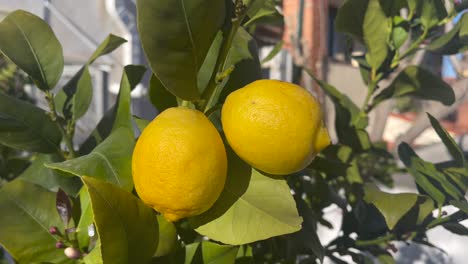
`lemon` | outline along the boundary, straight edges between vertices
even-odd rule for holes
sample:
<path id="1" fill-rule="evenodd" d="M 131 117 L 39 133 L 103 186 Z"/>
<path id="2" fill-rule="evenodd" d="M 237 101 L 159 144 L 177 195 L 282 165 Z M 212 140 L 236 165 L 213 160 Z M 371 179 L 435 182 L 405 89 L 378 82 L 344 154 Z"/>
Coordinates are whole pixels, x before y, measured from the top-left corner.
<path id="1" fill-rule="evenodd" d="M 227 158 L 225 148 L 220 135 L 214 126 L 202 112 L 188 108 L 169 108 L 161 113 L 145 128 L 137 142 L 133 153 L 132 164 L 132 171 L 135 188 L 142 201 L 149 205 L 162 214 L 169 221 L 173 222 L 183 218 L 200 214 L 209 209 L 220 195 L 225 183 L 227 171 Z"/>
<path id="2" fill-rule="evenodd" d="M 273 80 L 258 80 L 230 94 L 223 105 L 221 119 L 224 132 L 228 142 L 237 155 L 252 166 L 269 174 L 284 175 L 296 172 L 306 167 L 320 151 L 330 144 L 330 140 L 327 130 L 322 123 L 322 113 L 318 101 L 302 87 L 290 83 Z"/>

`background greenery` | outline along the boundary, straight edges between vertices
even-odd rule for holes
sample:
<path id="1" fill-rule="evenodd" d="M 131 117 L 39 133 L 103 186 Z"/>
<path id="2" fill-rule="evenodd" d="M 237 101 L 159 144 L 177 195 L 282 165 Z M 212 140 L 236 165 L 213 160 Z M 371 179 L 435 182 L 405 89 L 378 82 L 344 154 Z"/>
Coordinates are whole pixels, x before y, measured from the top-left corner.
<path id="1" fill-rule="evenodd" d="M 117 102 L 106 114 L 86 141 L 78 147 L 73 141 L 76 121 L 85 114 L 90 104 L 93 90 L 88 68 L 98 57 L 110 53 L 126 41 L 110 34 L 72 79 L 55 94 L 51 92 L 63 73 L 63 54 L 61 45 L 48 25 L 33 14 L 20 10 L 10 13 L 0 24 L 0 50 L 3 54 L 0 78 L 0 131 L 2 183 L 0 190 L 0 243 L 18 263 L 314 263 L 327 257 L 337 263 L 344 263 L 340 256 L 350 256 L 355 263 L 368 263 L 377 259 L 383 263 L 393 263 L 394 240 L 432 246 L 425 232 L 439 225 L 458 235 L 468 235 L 468 229 L 459 223 L 468 217 L 468 204 L 465 197 L 468 186 L 467 161 L 456 143 L 432 116 L 428 115 L 433 127 L 453 157 L 453 163 L 447 167 L 420 159 L 408 143 L 398 146 L 399 157 L 418 186 L 419 193 L 385 193 L 378 186 L 392 186 L 391 174 L 399 170 L 393 157 L 382 144 L 372 143 L 367 133 L 368 113 L 385 100 L 408 95 L 449 105 L 455 100 L 452 88 L 438 77 L 416 65 L 401 66 L 401 62 L 422 48 L 449 55 L 467 49 L 468 24 L 466 14 L 452 31 L 441 35 L 438 28 L 449 22 L 460 10 L 460 6 L 447 11 L 440 0 L 410 0 L 406 1 L 350 0 L 338 11 L 336 29 L 361 41 L 367 48 L 365 56 L 357 58 L 368 92 L 363 106 L 357 106 L 338 89 L 310 75 L 333 102 L 337 114 L 334 124 L 339 141 L 324 150 L 304 171 L 282 178 L 268 176 L 247 165 L 230 150 L 228 180 L 221 196 L 212 208 L 201 215 L 173 223 L 167 222 L 139 200 L 133 191 L 131 172 L 131 157 L 136 136 L 134 125 L 141 131 L 149 121 L 131 115 L 130 92 L 141 80 L 147 68 L 131 64 L 124 68 Z M 262 76 L 255 42 L 250 34 L 257 23 L 279 16 L 273 0 L 226 1 L 212 0 L 157 1 L 137 0 L 138 28 L 152 75 L 149 85 L 149 99 L 160 111 L 179 104 L 204 111 L 222 133 L 219 109 L 227 94 Z M 324 217 L 323 208 L 336 204 L 343 212 L 341 232 L 330 244 L 322 245 L 316 233 L 317 224 L 332 226 Z M 48 110 L 42 110 L 35 106 L 19 88 L 28 80 L 32 81 L 48 101 Z M 392 72 L 398 75 L 387 88 L 381 84 Z M 63 253 L 63 247 L 75 248 L 76 260 Z M 450 204 L 458 210 L 448 216 L 444 208 Z M 408 17 L 400 17 L 401 8 L 409 9 Z M 49 231 L 49 227 L 58 227 L 58 233 Z"/>

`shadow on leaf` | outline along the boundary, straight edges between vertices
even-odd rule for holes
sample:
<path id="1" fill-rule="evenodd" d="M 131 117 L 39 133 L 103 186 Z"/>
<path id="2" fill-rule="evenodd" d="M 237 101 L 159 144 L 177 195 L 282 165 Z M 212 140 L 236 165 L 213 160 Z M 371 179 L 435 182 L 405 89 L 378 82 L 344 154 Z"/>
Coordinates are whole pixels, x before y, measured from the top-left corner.
<path id="1" fill-rule="evenodd" d="M 228 172 L 226 182 L 223 190 L 220 196 L 212 207 L 204 213 L 189 220 L 192 227 L 195 228 L 210 222 L 215 219 L 223 215 L 247 190 L 251 178 L 252 168 L 235 154 L 231 148 L 227 146 L 228 166 Z"/>

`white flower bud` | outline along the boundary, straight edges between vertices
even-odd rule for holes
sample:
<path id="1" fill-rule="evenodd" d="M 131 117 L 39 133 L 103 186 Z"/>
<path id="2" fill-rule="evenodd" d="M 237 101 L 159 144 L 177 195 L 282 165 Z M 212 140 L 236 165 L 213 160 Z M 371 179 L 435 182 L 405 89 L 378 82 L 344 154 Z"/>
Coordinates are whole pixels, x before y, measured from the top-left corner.
<path id="1" fill-rule="evenodd" d="M 67 247 L 64 251 L 64 253 L 68 258 L 73 259 L 77 259 L 81 257 L 81 254 L 79 250 L 75 248 L 71 247 Z"/>

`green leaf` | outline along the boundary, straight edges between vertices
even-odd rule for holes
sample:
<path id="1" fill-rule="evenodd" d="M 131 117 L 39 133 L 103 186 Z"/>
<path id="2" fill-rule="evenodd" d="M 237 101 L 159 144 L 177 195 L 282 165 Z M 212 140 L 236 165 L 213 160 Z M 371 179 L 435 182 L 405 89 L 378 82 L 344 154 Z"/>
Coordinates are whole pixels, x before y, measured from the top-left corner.
<path id="1" fill-rule="evenodd" d="M 88 65 L 93 63 L 96 59 L 104 55 L 108 54 L 112 52 L 126 42 L 128 41 L 118 36 L 111 34 L 109 34 L 106 38 L 98 47 L 94 52 L 89 59 L 87 63 Z"/>
<path id="2" fill-rule="evenodd" d="M 322 153 L 325 157 L 326 160 L 341 164 L 342 165 L 333 169 L 327 168 L 323 168 L 323 172 L 329 176 L 343 176 L 349 184 L 357 183 L 362 185 L 363 180 L 360 174 L 356 156 L 353 150 L 353 148 L 346 145 L 333 145 L 326 148 Z M 332 171 L 337 170 L 334 172 Z"/>
<path id="3" fill-rule="evenodd" d="M 392 84 L 377 95 L 373 100 L 373 106 L 374 106 L 385 100 L 396 97 L 409 96 L 407 95 L 415 96 L 422 99 L 438 101 L 445 105 L 449 105 L 453 104 L 455 100 L 455 96 L 452 87 L 430 72 L 418 66 L 409 66 L 399 74 L 392 83 Z"/>
<path id="4" fill-rule="evenodd" d="M 417 203 L 418 199 L 430 200 L 427 197 L 418 195 L 413 193 L 400 193 L 396 194 L 386 193 L 379 190 L 375 185 L 371 184 L 366 184 L 364 187 L 364 194 L 365 192 L 364 200 L 368 203 L 373 204 L 381 213 L 384 217 L 386 222 L 389 229 L 392 230 L 397 224 Z M 428 208 L 431 210 L 427 210 L 425 202 L 422 202 L 424 210 L 418 211 L 423 214 L 418 215 L 418 222 L 424 220 L 434 208 L 432 203 L 432 208 Z"/>
<path id="5" fill-rule="evenodd" d="M 342 176 L 347 174 L 346 172 L 350 165 L 342 162 L 337 159 L 332 159 L 327 156 L 323 157 L 319 156 L 316 156 L 312 162 L 308 167 L 314 169 L 314 170 L 322 172 L 328 175 L 338 176 Z"/>
<path id="6" fill-rule="evenodd" d="M 239 249 L 239 247 L 237 247 L 226 245 L 222 245 L 212 242 L 208 241 L 199 242 L 190 244 L 185 247 L 185 259 L 184 264 L 215 264 L 234 263 L 236 259 Z"/>
<path id="7" fill-rule="evenodd" d="M 363 24 L 363 35 L 367 50 L 366 58 L 370 65 L 373 69 L 377 70 L 385 60 L 388 54 L 388 50 L 387 41 L 391 32 L 391 26 L 389 20 L 386 16 L 380 5 L 379 0 L 369 0 L 368 6 L 365 14 Z"/>
<path id="8" fill-rule="evenodd" d="M 73 98 L 73 115 L 75 119 L 79 119 L 81 117 L 86 113 L 88 109 L 91 104 L 93 93 L 93 85 L 90 73 L 87 65 L 84 69 L 82 74 L 78 82 L 77 86 L 77 90 L 75 95 Z"/>
<path id="9" fill-rule="evenodd" d="M 85 155 L 90 153 L 97 145 L 101 143 L 108 137 L 111 132 L 113 124 L 115 120 L 117 106 L 115 105 L 106 112 L 96 127 L 82 144 L 79 150 L 79 155 Z M 120 101 L 118 96 L 117 102 Z"/>
<path id="10" fill-rule="evenodd" d="M 426 171 L 431 170 L 430 165 L 425 162 L 416 155 L 416 154 L 407 143 L 401 143 L 398 148 L 398 154 L 400 158 L 409 171 L 415 178 L 417 184 L 432 198 L 436 201 L 439 206 L 443 204 L 445 200 L 445 195 L 436 187 L 429 181 Z M 430 166 L 426 170 L 426 165 Z"/>
<path id="11" fill-rule="evenodd" d="M 185 246 L 185 259 L 184 264 L 191 264 L 193 261 L 198 251 L 199 252 L 200 252 L 199 247 L 200 249 L 200 244 L 198 241 L 197 243 L 193 243 Z"/>
<path id="12" fill-rule="evenodd" d="M 73 119 L 73 110 L 74 96 L 78 88 L 78 84 L 85 70 L 85 66 L 83 66 L 63 87 L 54 97 L 55 107 L 58 114 L 63 116 L 69 119 Z"/>
<path id="13" fill-rule="evenodd" d="M 336 112 L 335 127 L 340 143 L 350 146 L 359 151 L 370 149 L 371 143 L 368 134 L 365 130 L 368 122 L 366 116 L 361 115 L 360 109 L 353 103 L 349 97 L 339 91 L 333 86 L 315 77 L 313 73 L 310 70 L 306 69 L 305 70 L 311 77 L 323 90 L 327 94 L 334 104 L 335 110 Z"/>
<path id="14" fill-rule="evenodd" d="M 168 108 L 175 107 L 178 105 L 177 102 L 177 98 L 172 94 L 168 91 L 166 89 L 155 75 L 152 75 L 150 80 L 149 87 L 149 97 L 151 102 L 156 108 L 160 113 Z"/>
<path id="15" fill-rule="evenodd" d="M 204 241 L 201 246 L 201 250 L 203 258 L 203 264 L 215 264 L 234 263 L 236 258 L 239 247 L 235 247 L 227 245 L 222 245 L 208 241 Z"/>
<path id="16" fill-rule="evenodd" d="M 60 142 L 62 137 L 58 127 L 43 110 L 31 104 L 9 96 L 0 91 L 0 143 L 13 148 L 43 153 L 50 153 L 58 151 Z M 3 126 L 3 119 L 8 121 L 6 127 Z M 12 128 L 11 124 L 16 124 Z"/>
<path id="17" fill-rule="evenodd" d="M 120 85 L 120 90 L 118 95 L 116 104 L 112 108 L 108 110 L 95 129 L 82 145 L 79 152 L 82 155 L 87 154 L 97 145 L 109 136 L 111 132 L 116 130 L 121 126 L 133 131 L 133 127 L 131 111 L 131 99 L 130 92 L 141 80 L 145 71 L 145 67 L 140 65 L 129 65 L 124 67 L 124 70 Z"/>
<path id="18" fill-rule="evenodd" d="M 125 190 L 130 191 L 133 189 L 133 184 L 131 172 L 131 161 L 133 152 L 134 142 L 133 132 L 126 128 L 119 128 L 94 149 L 92 152 L 87 155 L 59 163 L 46 164 L 46 167 L 79 176 L 88 176 L 109 182 Z"/>
<path id="19" fill-rule="evenodd" d="M 0 121 L 1 119 L 0 128 L 0 132 L 10 131 L 11 132 L 18 131 L 26 128 L 27 126 L 25 125 L 20 121 L 13 118 L 6 114 L 0 113 Z"/>
<path id="20" fill-rule="evenodd" d="M 435 209 L 433 200 L 426 196 L 419 195 L 418 197 L 418 201 L 416 205 L 418 208 L 417 213 L 418 211 L 418 215 L 416 219 L 416 224 L 419 225 L 424 222 L 424 221 L 427 217 L 431 215 L 431 212 Z"/>
<path id="21" fill-rule="evenodd" d="M 261 64 L 264 64 L 268 62 L 274 58 L 275 58 L 278 53 L 282 50 L 284 42 L 283 41 L 279 41 L 273 48 L 270 52 L 261 62 Z"/>
<path id="22" fill-rule="evenodd" d="M 409 171 L 415 178 L 417 185 L 436 201 L 439 206 L 443 205 L 448 197 L 452 197 L 453 199 L 458 200 L 464 196 L 447 178 L 447 176 L 442 173 L 431 163 L 425 161 L 420 158 L 416 154 L 407 143 L 401 143 L 398 148 L 398 152 L 399 156 Z"/>
<path id="23" fill-rule="evenodd" d="M 53 89 L 58 82 L 63 72 L 64 62 L 62 47 L 49 25 L 39 17 L 23 10 L 18 10 L 9 14 L 0 24 L 0 51 L 31 77 L 39 89 L 44 90 L 48 90 Z"/>
<path id="24" fill-rule="evenodd" d="M 154 211 L 130 193 L 119 188 L 111 184 L 89 177 L 84 176 L 82 179 L 88 190 L 91 200 L 92 209 L 94 214 L 94 219 L 101 243 L 101 248 L 103 263 L 148 263 L 153 255 L 157 247 L 158 227 L 156 215 Z"/>
<path id="25" fill-rule="evenodd" d="M 224 132 L 223 131 L 223 129 L 221 121 L 221 113 L 222 105 L 218 104 L 205 113 L 208 118 L 213 124 L 220 133 Z"/>
<path id="26" fill-rule="evenodd" d="M 379 254 L 377 258 L 380 264 L 394 264 L 396 263 L 393 257 L 388 253 L 381 253 L 383 254 Z"/>
<path id="27" fill-rule="evenodd" d="M 237 254 L 237 258 L 248 257 L 253 257 L 253 250 L 251 245 L 244 245 L 240 246 Z"/>
<path id="28" fill-rule="evenodd" d="M 207 86 L 210 80 L 213 76 L 215 69 L 216 61 L 218 60 L 219 54 L 223 41 L 223 32 L 219 31 L 213 41 L 204 61 L 198 73 L 197 80 L 197 85 L 200 93 L 203 93 Z"/>
<path id="29" fill-rule="evenodd" d="M 437 25 L 441 21 L 448 15 L 442 0 L 419 0 L 422 1 L 418 5 L 419 8 L 418 13 L 420 13 L 420 17 L 421 23 L 424 27 L 426 31 Z"/>
<path id="30" fill-rule="evenodd" d="M 85 65 L 66 83 L 62 90 L 58 92 L 54 99 L 58 113 L 64 116 L 68 119 L 72 119 L 76 120 L 83 116 L 87 111 L 92 101 L 93 91 L 93 85 L 91 76 L 87 65 Z"/>
<path id="31" fill-rule="evenodd" d="M 450 135 L 440 124 L 433 116 L 428 113 L 427 114 L 429 119 L 432 126 L 448 150 L 451 155 L 455 160 L 458 167 L 465 167 L 468 165 L 466 162 L 463 151 L 460 148 L 455 141 Z"/>
<path id="32" fill-rule="evenodd" d="M 369 1 L 370 0 L 347 0 L 343 5 L 338 11 L 336 19 L 336 31 L 349 34 L 361 41 L 363 41 L 363 28 L 365 17 L 365 15 Z M 354 21 L 351 24 L 350 21 Z"/>
<path id="33" fill-rule="evenodd" d="M 385 12 L 386 16 L 390 17 L 394 17 L 400 15 L 400 13 L 401 9 L 407 7 L 407 0 L 394 0 L 390 1 L 384 0 L 379 0 L 381 6 L 383 11 Z"/>
<path id="34" fill-rule="evenodd" d="M 87 255 L 82 259 L 85 261 L 85 264 L 103 264 L 102 253 L 100 249 L 101 245 L 99 244 L 98 244 L 95 249 L 94 249 Z"/>
<path id="35" fill-rule="evenodd" d="M 91 56 L 86 64 L 64 85 L 63 89 L 58 92 L 55 98 L 56 106 L 58 112 L 68 118 L 72 118 L 77 119 L 83 115 L 76 114 L 76 108 L 88 108 L 92 98 L 92 83 L 91 78 L 83 75 L 89 75 L 89 71 L 88 66 L 90 65 L 98 58 L 113 51 L 121 45 L 126 42 L 126 40 L 117 36 L 110 34 L 98 47 Z M 81 106 L 75 106 L 75 104 L 84 104 Z M 80 95 L 74 95 L 78 93 Z M 81 111 L 87 112 L 85 111 L 81 109 Z"/>
<path id="36" fill-rule="evenodd" d="M 459 223 L 445 223 L 447 224 L 443 224 L 443 227 L 449 231 L 455 234 L 461 235 L 464 236 L 468 236 L 468 228 L 463 225 Z"/>
<path id="37" fill-rule="evenodd" d="M 88 246 L 90 241 L 90 237 L 88 233 L 88 228 L 92 225 L 94 220 L 93 217 L 93 212 L 92 210 L 90 196 L 87 188 L 82 188 L 79 195 L 80 203 L 81 214 L 80 219 L 77 226 L 77 238 L 80 249 L 88 250 Z"/>
<path id="38" fill-rule="evenodd" d="M 23 156 L 24 154 L 19 151 L 12 149 L 2 145 L 0 145 L 0 158 L 0 174 L 0 178 L 12 179 L 19 175 L 26 169 L 31 165 L 31 161 L 29 156 Z"/>
<path id="39" fill-rule="evenodd" d="M 439 53 L 450 55 L 456 54 L 467 49 L 468 43 L 468 15 L 464 14 L 458 23 L 448 32 L 444 34 L 438 38 L 432 41 L 426 48 L 428 50 Z"/>
<path id="40" fill-rule="evenodd" d="M 137 9 L 138 30 L 140 34 L 143 48 L 152 70 L 167 90 L 178 97 L 187 100 L 194 100 L 200 98 L 197 86 L 197 76 L 213 40 L 223 24 L 225 19 L 225 1 L 213 0 L 180 0 L 176 1 L 170 0 L 137 0 Z"/>
<path id="41" fill-rule="evenodd" d="M 116 105 L 115 116 L 114 122 L 112 128 L 112 132 L 122 127 L 123 127 L 133 131 L 131 103 L 131 98 L 130 94 L 133 89 L 141 80 L 146 70 L 146 67 L 142 65 L 126 65 L 124 69 L 121 81 L 118 101 Z"/>
<path id="42" fill-rule="evenodd" d="M 55 243 L 60 239 L 50 234 L 48 229 L 52 226 L 56 226 L 62 229 L 63 224 L 55 208 L 55 193 L 50 192 L 40 186 L 17 179 L 3 186 L 0 190 L 0 212 L 2 212 L 2 217 L 0 217 L 0 244 L 20 263 L 37 263 L 42 262 L 65 263 L 74 263 L 63 254 L 63 249 L 55 249 Z"/>
<path id="43" fill-rule="evenodd" d="M 325 255 L 325 250 L 321 243 L 317 233 L 317 229 L 318 217 L 315 213 L 303 199 L 296 199 L 296 204 L 299 211 L 303 217 L 303 222 L 301 230 L 295 233 L 283 237 L 290 241 L 288 247 L 288 254 L 297 255 L 306 252 L 312 257 L 316 257 L 322 263 Z M 251 247 L 249 254 L 242 255 L 252 256 Z"/>
<path id="44" fill-rule="evenodd" d="M 335 108 L 339 107 L 343 109 L 348 113 L 344 123 L 348 124 L 352 123 L 359 118 L 359 114 L 360 112 L 359 107 L 354 104 L 349 97 L 339 91 L 338 89 L 331 85 L 315 77 L 315 76 L 309 69 L 305 69 L 309 75 L 324 91 L 330 98 L 333 102 L 335 104 Z M 358 127 L 363 129 L 366 125 L 364 124 Z"/>
<path id="45" fill-rule="evenodd" d="M 44 164 L 55 162 L 63 161 L 64 160 L 56 155 L 51 155 L 37 154 L 33 159 L 32 164 L 18 177 L 21 179 L 41 186 L 53 192 L 57 192 L 59 188 L 63 189 L 66 193 L 72 196 L 76 196 L 80 189 L 82 185 L 80 179 L 75 177 L 71 177 L 65 173 L 59 171 L 55 171 L 45 167 Z"/>
<path id="46" fill-rule="evenodd" d="M 157 249 L 154 255 L 158 257 L 167 255 L 175 251 L 177 247 L 178 243 L 177 231 L 173 223 L 167 221 L 162 215 L 158 215 L 157 220 L 159 228 L 159 236 L 158 241 L 159 241 Z"/>
<path id="47" fill-rule="evenodd" d="M 393 29 L 391 33 L 391 37 L 393 42 L 394 48 L 395 49 L 397 50 L 401 48 L 404 43 L 405 43 L 409 36 L 409 24 L 406 20 L 399 16 L 395 16 L 394 18 L 393 16 Z"/>
<path id="48" fill-rule="evenodd" d="M 409 8 L 410 15 L 413 15 L 417 10 L 419 4 L 421 0 L 407 0 L 408 4 L 408 8 Z"/>
<path id="49" fill-rule="evenodd" d="M 253 24 L 266 17 L 281 17 L 276 8 L 276 1 L 274 0 L 244 0 L 244 2 L 247 7 L 247 14 L 250 19 L 249 19 L 245 22 L 244 26 L 247 27 Z"/>
<path id="50" fill-rule="evenodd" d="M 363 182 L 363 180 L 360 174 L 358 165 L 357 160 L 358 159 L 354 158 L 350 161 L 350 165 L 352 165 L 348 168 L 346 173 L 345 176 L 346 179 L 349 184 L 357 183 L 358 184 L 362 184 Z"/>
<path id="51" fill-rule="evenodd" d="M 151 121 L 149 120 L 142 119 L 135 116 L 133 118 L 140 132 L 142 132 Z"/>
<path id="52" fill-rule="evenodd" d="M 449 167 L 451 168 L 444 169 L 443 172 L 447 177 L 450 182 L 455 185 L 455 186 L 461 194 L 463 194 L 467 193 L 468 189 L 468 169 L 465 167 L 460 168 L 454 167 Z"/>
<path id="53" fill-rule="evenodd" d="M 244 244 L 298 231 L 301 227 L 302 218 L 299 216 L 288 185 L 283 178 L 275 178 L 267 176 L 253 169 L 237 157 L 230 149 L 228 153 L 229 164 L 227 180 L 223 191 L 211 209 L 201 215 L 190 218 L 189 222 L 197 232 L 214 240 L 227 244 L 237 245 Z"/>
<path id="54" fill-rule="evenodd" d="M 468 202 L 464 201 L 460 201 L 452 200 L 451 199 L 450 204 L 458 208 L 462 211 L 468 214 Z"/>
<path id="55" fill-rule="evenodd" d="M 234 91 L 243 87 L 252 82 L 262 78 L 261 66 L 259 60 L 257 43 L 249 33 L 244 28 L 239 28 L 235 37 L 227 59 L 226 65 L 235 67 L 233 72 L 230 74 L 229 79 L 220 96 L 220 101 L 223 102 L 228 95 Z"/>

